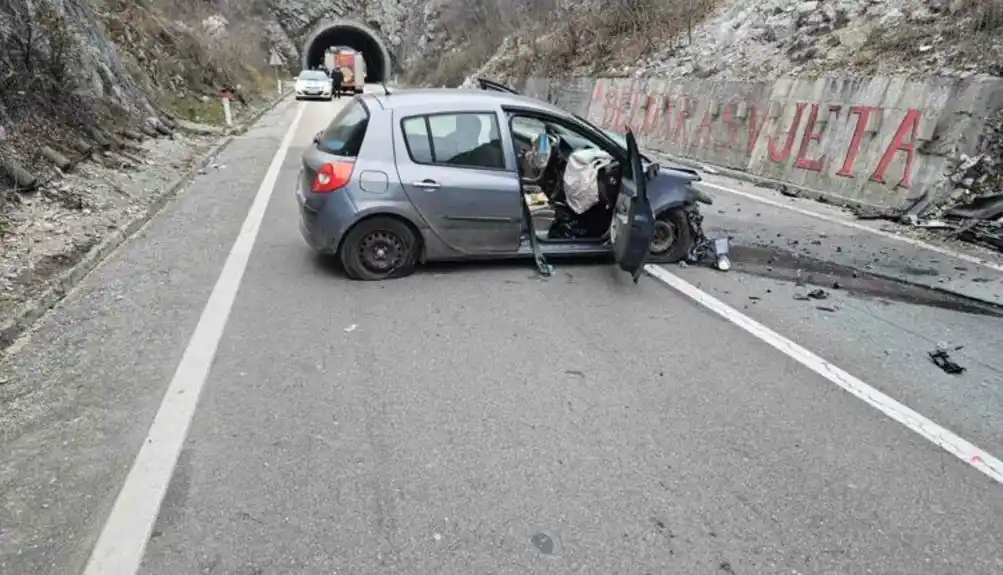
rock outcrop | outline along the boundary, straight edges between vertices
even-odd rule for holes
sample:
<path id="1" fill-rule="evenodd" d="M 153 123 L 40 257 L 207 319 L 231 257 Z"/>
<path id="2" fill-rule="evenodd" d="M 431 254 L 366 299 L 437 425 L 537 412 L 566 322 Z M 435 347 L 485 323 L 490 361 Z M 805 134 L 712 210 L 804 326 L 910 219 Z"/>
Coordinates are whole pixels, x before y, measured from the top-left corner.
<path id="1" fill-rule="evenodd" d="M 304 42 L 324 26 L 342 21 L 355 23 L 373 38 L 387 61 L 385 76 L 392 76 L 418 56 L 427 43 L 427 28 L 434 28 L 434 12 L 425 11 L 422 0 L 258 0 L 207 4 L 191 0 L 7 0 L 0 5 L 0 129 L 0 159 L 9 158 L 29 167 L 39 163 L 42 144 L 54 138 L 71 147 L 74 140 L 88 138 L 95 129 L 115 130 L 125 123 L 142 123 L 145 118 L 166 112 L 204 121 L 207 107 L 217 107 L 216 96 L 225 85 L 236 88 L 246 100 L 274 86 L 268 64 L 272 50 L 280 54 L 289 74 L 298 72 L 303 59 Z"/>

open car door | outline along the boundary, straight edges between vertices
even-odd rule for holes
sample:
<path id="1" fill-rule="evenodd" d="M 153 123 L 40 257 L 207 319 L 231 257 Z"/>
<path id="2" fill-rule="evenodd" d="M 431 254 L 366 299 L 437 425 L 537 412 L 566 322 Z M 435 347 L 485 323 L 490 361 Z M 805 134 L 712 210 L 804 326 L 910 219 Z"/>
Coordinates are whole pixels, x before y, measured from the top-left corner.
<path id="1" fill-rule="evenodd" d="M 482 90 L 504 92 L 518 95 L 519 93 L 515 90 L 509 87 L 494 81 L 483 78 L 477 78 L 477 83 Z"/>
<path id="2" fill-rule="evenodd" d="M 635 284 L 639 279 L 648 255 L 653 235 L 655 218 L 647 193 L 647 182 L 636 140 L 632 131 L 628 129 L 626 135 L 627 163 L 623 168 L 620 189 L 618 193 L 610 226 L 610 234 L 614 257 L 620 268 L 631 274 Z"/>

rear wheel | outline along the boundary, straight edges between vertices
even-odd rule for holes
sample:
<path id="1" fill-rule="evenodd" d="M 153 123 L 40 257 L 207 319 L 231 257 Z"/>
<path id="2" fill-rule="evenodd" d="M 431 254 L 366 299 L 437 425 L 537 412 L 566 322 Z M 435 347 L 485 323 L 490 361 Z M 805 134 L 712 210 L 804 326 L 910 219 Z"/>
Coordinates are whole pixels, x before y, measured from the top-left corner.
<path id="1" fill-rule="evenodd" d="M 397 219 L 386 217 L 377 217 L 360 222 L 350 231 L 343 242 L 339 251 L 339 256 L 342 266 L 349 278 L 362 281 L 376 281 L 404 277 L 413 273 L 419 254 L 419 240 L 410 227 Z"/>
<path id="2" fill-rule="evenodd" d="M 659 214 L 656 218 L 653 237 L 649 250 L 649 260 L 655 263 L 676 263 L 685 259 L 693 247 L 694 241 L 693 233 L 686 212 L 681 208 L 675 208 Z"/>

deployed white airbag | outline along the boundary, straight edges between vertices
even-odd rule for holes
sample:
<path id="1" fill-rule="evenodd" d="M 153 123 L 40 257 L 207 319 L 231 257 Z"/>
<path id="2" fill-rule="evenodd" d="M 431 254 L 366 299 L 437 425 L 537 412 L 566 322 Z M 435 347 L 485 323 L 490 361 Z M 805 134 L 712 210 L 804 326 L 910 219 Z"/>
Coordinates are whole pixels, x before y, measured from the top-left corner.
<path id="1" fill-rule="evenodd" d="M 599 199 L 597 171 L 614 161 L 612 157 L 602 150 L 594 148 L 586 148 L 573 152 L 570 156 L 563 177 L 564 186 L 568 205 L 575 213 L 582 214 L 598 203 Z"/>

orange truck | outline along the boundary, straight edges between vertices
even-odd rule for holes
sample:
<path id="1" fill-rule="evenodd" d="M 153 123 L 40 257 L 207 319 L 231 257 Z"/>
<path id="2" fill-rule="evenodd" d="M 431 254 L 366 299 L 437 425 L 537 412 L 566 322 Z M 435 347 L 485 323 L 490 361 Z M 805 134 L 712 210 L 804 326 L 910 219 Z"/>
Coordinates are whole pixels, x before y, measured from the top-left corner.
<path id="1" fill-rule="evenodd" d="M 341 69 L 343 75 L 342 86 L 334 88 L 346 92 L 363 93 L 366 73 L 365 66 L 365 61 L 361 53 L 357 51 L 340 49 L 330 51 L 325 54 L 325 67 L 330 71 L 337 67 Z"/>

